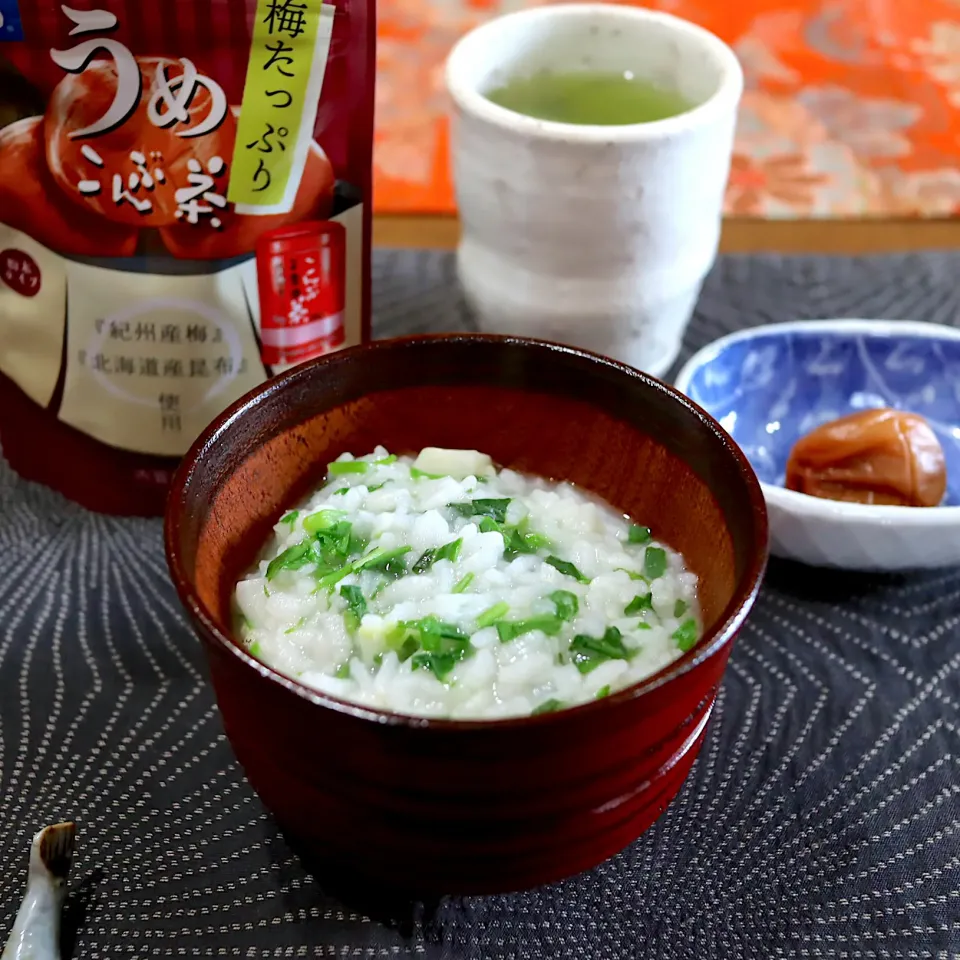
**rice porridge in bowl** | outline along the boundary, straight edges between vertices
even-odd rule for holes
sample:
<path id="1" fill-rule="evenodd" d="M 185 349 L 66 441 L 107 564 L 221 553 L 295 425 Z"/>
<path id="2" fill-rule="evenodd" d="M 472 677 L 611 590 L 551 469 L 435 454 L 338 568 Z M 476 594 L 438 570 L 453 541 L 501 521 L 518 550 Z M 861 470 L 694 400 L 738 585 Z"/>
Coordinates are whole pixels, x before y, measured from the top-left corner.
<path id="1" fill-rule="evenodd" d="M 417 457 L 394 455 L 381 447 L 360 458 L 345 454 L 329 465 L 326 482 L 304 502 L 281 517 L 257 565 L 236 586 L 235 599 L 240 635 L 247 651 L 267 665 L 309 687 L 341 699 L 400 714 L 461 719 L 492 719 L 551 712 L 600 698 L 649 677 L 693 647 L 701 635 L 696 578 L 676 552 L 653 539 L 649 529 L 574 486 L 497 468 L 488 456 L 477 451 L 424 448 Z"/>

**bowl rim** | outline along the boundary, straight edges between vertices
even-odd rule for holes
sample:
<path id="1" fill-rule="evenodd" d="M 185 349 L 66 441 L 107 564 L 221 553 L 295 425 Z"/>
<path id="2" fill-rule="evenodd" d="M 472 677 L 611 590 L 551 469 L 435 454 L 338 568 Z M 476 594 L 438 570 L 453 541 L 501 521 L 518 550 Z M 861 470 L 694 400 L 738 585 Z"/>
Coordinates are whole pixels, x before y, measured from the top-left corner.
<path id="1" fill-rule="evenodd" d="M 192 621 L 209 643 L 238 659 L 269 682 L 275 683 L 309 703 L 376 724 L 431 730 L 435 732 L 509 730 L 561 722 L 589 711 L 604 710 L 636 699 L 682 676 L 719 653 L 734 639 L 753 606 L 762 583 L 769 556 L 769 523 L 763 493 L 750 461 L 717 420 L 674 387 L 628 365 L 596 353 L 547 340 L 507 335 L 472 333 L 419 334 L 371 341 L 307 361 L 259 384 L 228 407 L 205 428 L 178 465 L 168 497 L 164 521 L 164 546 L 168 567 L 178 595 Z M 182 563 L 176 535 L 187 507 L 186 497 L 198 457 L 227 433 L 235 421 L 262 399 L 358 355 L 397 350 L 420 343 L 427 345 L 466 342 L 510 345 L 543 353 L 545 363 L 558 352 L 638 380 L 681 405 L 712 432 L 728 453 L 740 479 L 745 485 L 760 548 L 751 556 L 730 600 L 713 627 L 697 645 L 655 673 L 602 699 L 543 714 L 484 719 L 457 719 L 417 716 L 371 707 L 327 694 L 305 685 L 257 660 L 217 624 L 216 618 L 200 600 Z"/>
<path id="2" fill-rule="evenodd" d="M 798 517 L 819 519 L 831 523 L 841 523 L 851 526 L 883 526 L 897 529 L 898 534 L 905 529 L 922 531 L 948 524 L 960 524 L 960 504 L 921 509 L 906 506 L 861 504 L 829 500 L 812 496 L 761 480 L 760 485 L 769 506 Z M 853 334 L 862 333 L 892 339 L 906 335 L 917 339 L 960 341 L 960 329 L 922 321 L 854 318 L 791 321 L 756 326 L 720 337 L 696 352 L 683 366 L 674 381 L 675 388 L 685 394 L 696 371 L 713 361 L 731 344 L 771 334 L 830 332 Z"/>

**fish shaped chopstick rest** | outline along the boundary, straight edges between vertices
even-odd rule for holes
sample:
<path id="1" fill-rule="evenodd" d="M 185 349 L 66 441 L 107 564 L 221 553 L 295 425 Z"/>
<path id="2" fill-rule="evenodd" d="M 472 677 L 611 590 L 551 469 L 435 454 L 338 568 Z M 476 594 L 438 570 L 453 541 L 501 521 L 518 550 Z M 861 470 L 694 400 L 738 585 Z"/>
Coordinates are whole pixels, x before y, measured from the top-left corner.
<path id="1" fill-rule="evenodd" d="M 61 913 L 67 890 L 67 881 L 75 846 L 76 825 L 71 821 L 45 827 L 34 836 L 31 848 L 26 892 L 0 960 L 60 960 L 60 947 Z"/>

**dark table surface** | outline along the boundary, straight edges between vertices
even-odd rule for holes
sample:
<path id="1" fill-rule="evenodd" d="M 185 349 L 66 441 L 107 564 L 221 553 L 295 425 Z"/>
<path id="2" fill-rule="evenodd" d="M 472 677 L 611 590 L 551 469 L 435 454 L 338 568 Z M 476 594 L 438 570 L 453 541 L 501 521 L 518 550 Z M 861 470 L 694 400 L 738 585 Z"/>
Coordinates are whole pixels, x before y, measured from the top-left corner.
<path id="1" fill-rule="evenodd" d="M 702 754 L 679 797 L 650 831 L 623 853 L 591 872 L 554 886 L 511 896 L 444 900 L 430 904 L 378 902 L 311 874 L 280 836 L 246 784 L 225 741 L 199 649 L 166 576 L 159 521 L 108 518 L 83 511 L 50 492 L 19 480 L 0 460 L 0 928 L 6 933 L 22 894 L 29 837 L 42 825 L 65 817 L 79 820 L 79 846 L 65 919 L 67 946 L 75 958 L 245 957 L 591 958 L 960 958 L 960 569 L 894 577 L 850 575 L 773 562 L 759 602 L 733 654 Z M 747 324 L 816 316 L 902 317 L 952 323 L 960 313 L 960 255 L 919 254 L 869 259 L 750 257 L 723 259 L 709 279 L 686 349 Z M 377 335 L 469 327 L 446 254 L 379 252 L 375 260 Z"/>

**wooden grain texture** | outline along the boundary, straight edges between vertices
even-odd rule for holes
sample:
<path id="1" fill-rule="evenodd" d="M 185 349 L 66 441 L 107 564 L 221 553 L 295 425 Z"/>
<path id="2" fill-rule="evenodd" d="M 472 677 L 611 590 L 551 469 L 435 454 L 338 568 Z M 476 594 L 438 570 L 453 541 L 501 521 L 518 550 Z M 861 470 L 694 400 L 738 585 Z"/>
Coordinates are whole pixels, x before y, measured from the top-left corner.
<path id="1" fill-rule="evenodd" d="M 786 253 L 815 253 L 849 255 L 933 249 L 951 249 L 960 247 L 960 220 L 789 220 L 781 221 L 737 219 L 725 221 L 720 250 L 727 253 L 779 252 Z M 383 215 L 374 218 L 374 244 L 381 246 L 439 249 L 454 249 L 459 235 L 459 227 L 455 216 L 393 216 Z"/>
<path id="2" fill-rule="evenodd" d="M 766 514 L 759 486 L 739 448 L 705 414 L 669 387 L 627 367 L 560 347 L 468 334 L 380 342 L 309 363 L 276 379 L 214 423 L 183 462 L 171 494 L 166 529 L 167 554 L 175 584 L 207 651 L 226 733 L 254 788 L 288 833 L 330 868 L 422 892 L 494 892 L 528 887 L 579 872 L 618 852 L 652 823 L 676 793 L 698 752 L 731 646 L 758 588 L 766 557 Z M 379 443 L 400 454 L 430 445 L 474 447 L 511 467 L 582 485 L 653 528 L 653 534 L 681 550 L 701 579 L 700 594 L 707 630 L 699 645 L 652 678 L 598 701 L 556 713 L 491 722 L 413 719 L 344 703 L 308 690 L 255 661 L 230 636 L 230 600 L 237 577 L 253 559 L 279 514 L 324 479 L 327 463 L 343 452 L 365 453 Z"/>

